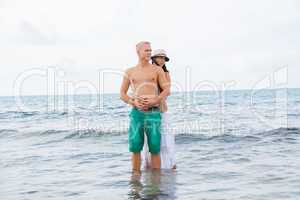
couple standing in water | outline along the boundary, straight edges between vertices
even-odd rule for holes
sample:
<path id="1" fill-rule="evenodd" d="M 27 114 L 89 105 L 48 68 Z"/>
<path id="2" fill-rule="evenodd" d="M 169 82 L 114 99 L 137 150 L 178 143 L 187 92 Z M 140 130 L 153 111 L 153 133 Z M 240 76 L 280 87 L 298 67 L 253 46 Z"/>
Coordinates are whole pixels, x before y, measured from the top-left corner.
<path id="1" fill-rule="evenodd" d="M 170 93 L 170 87 L 171 83 L 169 73 L 164 63 L 169 61 L 165 51 L 161 49 L 152 52 L 151 46 L 149 42 L 143 41 L 136 44 L 136 50 L 139 60 L 137 65 L 126 70 L 123 79 L 120 92 L 121 99 L 133 107 L 129 115 L 130 117 L 130 123 L 128 133 L 129 151 L 132 152 L 132 166 L 133 172 L 140 173 L 141 165 L 145 169 L 150 168 L 155 170 L 164 169 L 175 169 L 175 146 L 174 135 L 168 131 L 169 116 L 168 115 L 168 107 L 166 101 Z M 127 93 L 130 86 L 133 93 L 130 97 Z"/>

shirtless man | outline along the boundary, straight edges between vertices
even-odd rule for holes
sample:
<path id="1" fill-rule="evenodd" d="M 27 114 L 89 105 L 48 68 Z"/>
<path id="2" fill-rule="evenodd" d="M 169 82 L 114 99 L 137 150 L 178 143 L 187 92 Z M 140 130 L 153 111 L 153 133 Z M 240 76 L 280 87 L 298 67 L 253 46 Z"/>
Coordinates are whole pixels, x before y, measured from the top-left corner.
<path id="1" fill-rule="evenodd" d="M 160 68 L 149 63 L 151 59 L 151 47 L 149 42 L 144 41 L 136 44 L 136 49 L 139 60 L 137 66 L 127 69 L 124 75 L 120 91 L 120 96 L 123 101 L 133 106 L 133 107 L 130 113 L 130 123 L 128 137 L 129 145 L 129 149 L 132 154 L 132 166 L 133 172 L 140 172 L 141 161 L 141 157 L 140 153 L 143 148 L 144 142 L 144 130 L 146 133 L 149 150 L 151 154 L 152 169 L 160 169 L 160 127 L 161 119 L 159 107 L 160 103 L 166 99 L 170 92 L 170 86 L 165 78 L 164 71 Z M 133 92 L 133 97 L 127 94 L 130 85 Z M 159 89 L 161 90 L 159 94 Z"/>

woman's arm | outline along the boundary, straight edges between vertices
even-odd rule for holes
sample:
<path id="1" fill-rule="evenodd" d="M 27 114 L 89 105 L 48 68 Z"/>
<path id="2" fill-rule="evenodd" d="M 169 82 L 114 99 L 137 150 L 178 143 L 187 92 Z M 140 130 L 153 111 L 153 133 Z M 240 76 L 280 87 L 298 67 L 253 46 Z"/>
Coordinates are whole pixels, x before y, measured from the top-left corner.
<path id="1" fill-rule="evenodd" d="M 171 83 L 170 73 L 169 72 L 165 72 L 167 83 L 168 81 L 171 85 Z"/>

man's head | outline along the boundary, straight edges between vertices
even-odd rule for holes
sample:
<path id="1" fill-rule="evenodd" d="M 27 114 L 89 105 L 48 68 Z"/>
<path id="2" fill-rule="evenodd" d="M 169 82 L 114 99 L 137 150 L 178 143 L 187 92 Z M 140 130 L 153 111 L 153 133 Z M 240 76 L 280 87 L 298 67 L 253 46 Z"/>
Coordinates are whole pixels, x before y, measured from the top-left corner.
<path id="1" fill-rule="evenodd" d="M 152 51 L 150 42 L 146 41 L 143 41 L 139 42 L 136 46 L 136 50 L 140 61 L 141 60 L 149 62 L 151 59 L 151 53 Z"/>

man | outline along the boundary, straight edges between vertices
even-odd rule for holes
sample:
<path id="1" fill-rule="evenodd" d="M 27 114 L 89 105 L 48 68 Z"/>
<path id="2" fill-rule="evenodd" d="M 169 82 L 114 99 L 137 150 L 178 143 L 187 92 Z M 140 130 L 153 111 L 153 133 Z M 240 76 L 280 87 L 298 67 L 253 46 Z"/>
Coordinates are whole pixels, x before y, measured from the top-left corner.
<path id="1" fill-rule="evenodd" d="M 162 69 L 149 63 L 151 59 L 151 46 L 149 42 L 143 41 L 136 45 L 136 49 L 139 61 L 136 66 L 126 70 L 121 87 L 120 94 L 122 100 L 127 103 L 132 105 L 133 107 L 130 113 L 130 123 L 128 136 L 129 144 L 129 149 L 132 153 L 132 167 L 134 172 L 140 172 L 141 161 L 141 157 L 140 153 L 143 148 L 144 142 L 144 130 L 146 133 L 149 150 L 151 154 L 152 169 L 160 169 L 160 127 L 161 119 L 159 107 L 160 102 L 166 99 L 170 92 L 170 87 L 165 77 L 164 72 Z M 129 86 L 131 86 L 133 93 L 133 97 L 127 94 Z M 159 89 L 161 90 L 159 94 Z"/>

